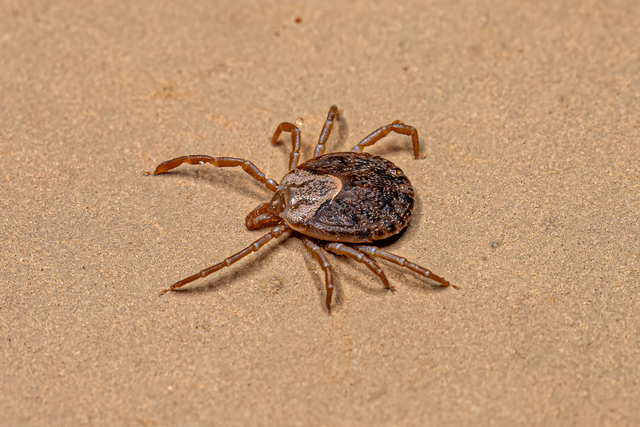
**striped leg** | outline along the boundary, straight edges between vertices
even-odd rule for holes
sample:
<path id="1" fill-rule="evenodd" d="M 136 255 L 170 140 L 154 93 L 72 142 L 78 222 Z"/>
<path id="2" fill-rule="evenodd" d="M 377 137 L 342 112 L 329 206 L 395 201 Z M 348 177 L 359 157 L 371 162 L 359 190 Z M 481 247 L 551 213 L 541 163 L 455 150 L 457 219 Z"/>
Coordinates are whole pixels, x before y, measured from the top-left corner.
<path id="1" fill-rule="evenodd" d="M 363 152 L 364 147 L 372 145 L 381 139 L 387 136 L 392 131 L 400 134 L 409 135 L 412 137 L 414 155 L 415 159 L 419 159 L 419 139 L 417 130 L 413 127 L 405 124 L 398 120 L 388 125 L 382 127 L 374 131 L 355 146 L 350 151 L 359 153 Z"/>
<path id="2" fill-rule="evenodd" d="M 444 287 L 450 286 L 449 282 L 418 265 L 411 262 L 404 258 L 383 250 L 375 246 L 355 245 L 354 247 L 358 250 L 372 256 L 376 256 L 411 270 L 421 275 L 439 283 Z"/>
<path id="3" fill-rule="evenodd" d="M 337 120 L 339 117 L 339 112 L 337 106 L 333 105 L 330 109 L 326 120 L 320 135 L 314 154 L 314 158 L 322 155 L 325 151 L 325 145 L 328 139 L 334 124 L 334 120 Z"/>
<path id="4" fill-rule="evenodd" d="M 301 133 L 298 127 L 293 124 L 289 122 L 284 122 L 279 125 L 274 134 L 271 142 L 275 145 L 279 137 L 282 132 L 291 132 L 292 146 L 292 150 L 290 154 L 289 169 L 290 171 L 297 167 L 300 156 Z"/>
<path id="5" fill-rule="evenodd" d="M 154 175 L 161 174 L 175 168 L 184 163 L 195 165 L 210 163 L 217 167 L 232 167 L 241 166 L 243 170 L 255 179 L 265 185 L 271 192 L 277 192 L 278 183 L 272 179 L 266 177 L 251 161 L 239 158 L 225 157 L 214 157 L 203 155 L 188 155 L 166 161 L 157 166 Z"/>
<path id="6" fill-rule="evenodd" d="M 343 255 L 355 260 L 366 265 L 373 273 L 379 277 L 387 289 L 394 290 L 394 287 L 391 287 L 382 269 L 373 260 L 363 253 L 349 246 L 339 243 L 332 242 L 325 245 L 326 249 L 339 255 Z"/>
<path id="7" fill-rule="evenodd" d="M 331 310 L 330 308 L 334 286 L 331 266 L 326 256 L 320 247 L 314 243 L 312 239 L 302 234 L 301 238 L 306 248 L 310 253 L 318 262 L 325 273 L 326 295 L 326 306 L 329 314 L 331 314 Z"/>
<path id="8" fill-rule="evenodd" d="M 227 258 L 223 261 L 215 265 L 203 270 L 198 273 L 177 282 L 168 289 L 162 291 L 160 295 L 162 295 L 169 291 L 172 291 L 196 280 L 207 276 L 223 268 L 231 265 L 253 252 L 257 251 L 273 239 L 277 238 L 286 233 L 292 231 L 287 225 L 282 225 L 277 227 L 276 227 L 270 232 L 266 234 L 249 246 L 241 251 Z"/>

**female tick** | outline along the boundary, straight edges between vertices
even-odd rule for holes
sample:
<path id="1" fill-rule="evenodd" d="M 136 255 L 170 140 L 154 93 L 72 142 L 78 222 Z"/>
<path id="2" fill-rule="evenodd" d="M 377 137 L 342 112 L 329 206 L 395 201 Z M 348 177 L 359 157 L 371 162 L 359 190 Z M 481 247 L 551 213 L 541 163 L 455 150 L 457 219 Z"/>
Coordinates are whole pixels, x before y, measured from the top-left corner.
<path id="1" fill-rule="evenodd" d="M 289 160 L 289 171 L 279 184 L 272 179 L 268 179 L 251 161 L 232 157 L 212 157 L 204 155 L 191 155 L 176 158 L 159 164 L 153 174 L 162 174 L 184 163 L 195 165 L 209 162 L 217 167 L 240 167 L 251 176 L 262 183 L 274 194 L 270 202 L 259 205 L 244 219 L 249 230 L 275 226 L 272 230 L 244 249 L 221 262 L 177 282 L 160 294 L 172 291 L 230 265 L 267 244 L 270 240 L 285 235 L 293 235 L 300 238 L 307 249 L 324 270 L 326 287 L 326 305 L 329 315 L 334 284 L 331 267 L 324 250 L 348 257 L 365 265 L 380 279 L 386 288 L 393 289 L 383 271 L 371 257 L 377 257 L 407 268 L 446 287 L 449 282 L 418 265 L 368 243 L 395 235 L 409 224 L 414 201 L 414 192 L 410 182 L 400 168 L 384 158 L 363 152 L 364 147 L 370 146 L 392 132 L 412 136 L 414 158 L 419 158 L 418 130 L 397 120 L 376 130 L 347 152 L 325 153 L 325 144 L 340 113 L 334 104 L 330 109 L 312 159 L 298 165 L 300 154 L 300 130 L 293 123 L 285 122 L 280 124 L 273 135 L 272 143 L 276 144 L 281 132 L 291 133 L 292 147 Z"/>

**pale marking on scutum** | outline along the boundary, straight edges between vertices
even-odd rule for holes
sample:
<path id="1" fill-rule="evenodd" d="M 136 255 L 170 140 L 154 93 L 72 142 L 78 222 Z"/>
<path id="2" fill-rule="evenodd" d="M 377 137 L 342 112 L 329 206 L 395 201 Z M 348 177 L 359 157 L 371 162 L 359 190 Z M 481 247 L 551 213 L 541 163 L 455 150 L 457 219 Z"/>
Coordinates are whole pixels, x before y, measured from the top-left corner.
<path id="1" fill-rule="evenodd" d="M 284 193 L 285 209 L 280 215 L 292 228 L 298 231 L 306 230 L 305 223 L 313 217 L 324 203 L 333 199 L 342 190 L 342 183 L 340 179 L 334 176 L 328 175 L 320 175 L 302 170 L 297 170 L 284 177 L 277 190 Z"/>

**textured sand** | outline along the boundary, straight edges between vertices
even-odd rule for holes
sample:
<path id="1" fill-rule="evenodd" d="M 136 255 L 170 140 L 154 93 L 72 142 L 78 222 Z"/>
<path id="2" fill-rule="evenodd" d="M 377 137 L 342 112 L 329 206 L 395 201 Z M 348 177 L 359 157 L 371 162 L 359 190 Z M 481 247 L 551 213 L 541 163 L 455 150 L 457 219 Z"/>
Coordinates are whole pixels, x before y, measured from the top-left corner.
<path id="1" fill-rule="evenodd" d="M 295 1 L 286 2 L 200 1 L 10 1 L 0 6 L 0 425 L 58 426 L 89 425 L 347 426 L 352 425 L 640 425 L 640 242 L 640 3 L 633 1 L 461 1 L 371 2 Z M 303 159 L 309 158 L 330 105 L 338 104 L 343 116 L 331 136 L 327 149 L 345 151 L 380 125 L 399 119 L 419 129 L 424 159 L 413 161 L 410 138 L 393 134 L 369 150 L 396 163 L 412 181 L 418 199 L 410 228 L 387 248 L 433 270 L 461 288 L 444 290 L 397 267 L 382 263 L 397 292 L 388 292 L 364 266 L 331 255 L 337 289 L 332 317 L 324 309 L 324 276 L 298 239 L 280 240 L 232 267 L 161 298 L 158 291 L 248 245 L 263 233 L 244 229 L 244 216 L 270 194 L 240 170 L 184 166 L 165 176 L 144 176 L 161 161 L 187 153 L 248 158 L 277 181 L 285 174 L 290 142 L 272 146 L 268 140 L 279 123 L 303 118 Z"/>

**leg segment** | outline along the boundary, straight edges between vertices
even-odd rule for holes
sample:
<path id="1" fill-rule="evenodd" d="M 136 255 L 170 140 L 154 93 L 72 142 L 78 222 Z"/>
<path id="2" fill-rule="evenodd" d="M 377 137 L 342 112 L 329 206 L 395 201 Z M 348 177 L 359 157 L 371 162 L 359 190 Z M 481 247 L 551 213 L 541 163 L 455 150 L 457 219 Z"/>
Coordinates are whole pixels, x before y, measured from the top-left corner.
<path id="1" fill-rule="evenodd" d="M 404 258 L 380 249 L 375 246 L 355 245 L 354 247 L 358 250 L 372 256 L 376 256 L 411 270 L 421 275 L 439 283 L 444 287 L 449 286 L 449 282 L 418 265 L 411 262 Z"/>
<path id="2" fill-rule="evenodd" d="M 289 167 L 290 171 L 297 167 L 300 156 L 300 152 L 301 136 L 299 128 L 293 124 L 288 122 L 284 122 L 279 125 L 274 134 L 271 142 L 275 145 L 279 137 L 282 132 L 291 132 L 292 146 L 292 150 L 290 154 Z"/>
<path id="3" fill-rule="evenodd" d="M 329 314 L 331 314 L 330 304 L 331 305 L 333 289 L 334 287 L 331 266 L 321 248 L 317 245 L 308 237 L 301 234 L 301 238 L 306 248 L 310 253 L 318 262 L 325 272 L 326 294 L 326 306 Z"/>
<path id="4" fill-rule="evenodd" d="M 251 161 L 238 158 L 226 157 L 214 157 L 203 155 L 190 155 L 180 157 L 166 161 L 157 166 L 154 175 L 161 174 L 175 168 L 184 163 L 195 165 L 206 163 L 210 163 L 217 167 L 232 167 L 241 166 L 243 170 L 255 179 L 264 184 L 267 188 L 273 192 L 277 191 L 278 183 L 271 179 L 266 177 Z"/>
<path id="5" fill-rule="evenodd" d="M 381 139 L 387 136 L 391 131 L 401 134 L 412 136 L 414 155 L 415 159 L 419 159 L 419 139 L 417 130 L 413 127 L 405 124 L 398 120 L 388 125 L 382 127 L 373 132 L 352 148 L 351 152 L 357 152 L 359 153 L 363 152 L 364 147 L 372 145 Z"/>
<path id="6" fill-rule="evenodd" d="M 373 260 L 363 253 L 349 246 L 339 243 L 332 242 L 325 245 L 326 249 L 339 255 L 343 255 L 362 263 L 366 265 L 373 273 L 379 277 L 387 289 L 394 290 L 394 289 L 389 283 L 382 269 Z"/>
<path id="7" fill-rule="evenodd" d="M 207 276 L 223 268 L 231 265 L 251 253 L 257 251 L 274 238 L 278 238 L 285 233 L 292 231 L 287 225 L 282 225 L 275 228 L 270 232 L 266 234 L 246 248 L 221 262 L 215 265 L 203 270 L 196 274 L 179 281 L 174 284 L 168 289 L 163 290 L 160 295 L 162 295 L 169 291 L 172 291 L 196 280 Z"/>
<path id="8" fill-rule="evenodd" d="M 330 109 L 326 120 L 323 128 L 320 135 L 319 140 L 314 153 L 314 158 L 322 155 L 325 151 L 325 145 L 327 141 L 334 124 L 334 120 L 337 120 L 339 117 L 339 112 L 337 106 L 333 105 Z"/>
<path id="9" fill-rule="evenodd" d="M 282 221 L 279 217 L 267 211 L 268 203 L 263 203 L 250 212 L 245 219 L 246 228 L 249 230 L 253 230 L 266 227 L 268 226 L 280 224 Z"/>

